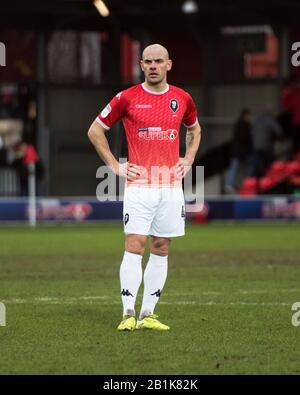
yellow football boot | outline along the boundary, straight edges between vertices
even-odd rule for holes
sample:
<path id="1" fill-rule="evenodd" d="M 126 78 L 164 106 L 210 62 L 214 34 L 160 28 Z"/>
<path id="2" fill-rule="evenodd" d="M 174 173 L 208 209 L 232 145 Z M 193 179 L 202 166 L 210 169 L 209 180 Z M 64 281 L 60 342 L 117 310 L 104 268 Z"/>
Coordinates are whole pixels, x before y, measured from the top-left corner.
<path id="1" fill-rule="evenodd" d="M 136 325 L 136 329 L 148 329 L 152 330 L 163 331 L 170 330 L 170 327 L 162 323 L 157 319 L 158 317 L 157 315 L 153 314 L 150 315 L 145 317 L 141 320 L 138 320 Z"/>
<path id="2" fill-rule="evenodd" d="M 131 331 L 135 330 L 136 326 L 136 318 L 132 316 L 125 315 L 123 318 L 123 319 L 117 328 L 117 330 L 122 331 Z"/>

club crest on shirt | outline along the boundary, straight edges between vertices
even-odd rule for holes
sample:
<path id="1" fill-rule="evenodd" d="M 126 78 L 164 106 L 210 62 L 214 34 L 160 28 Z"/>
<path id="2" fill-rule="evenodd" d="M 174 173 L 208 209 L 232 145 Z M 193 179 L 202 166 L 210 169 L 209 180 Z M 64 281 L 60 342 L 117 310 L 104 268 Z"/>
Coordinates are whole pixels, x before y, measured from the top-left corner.
<path id="1" fill-rule="evenodd" d="M 175 113 L 178 110 L 179 106 L 178 101 L 175 99 L 171 99 L 170 102 L 170 106 L 171 110 Z"/>

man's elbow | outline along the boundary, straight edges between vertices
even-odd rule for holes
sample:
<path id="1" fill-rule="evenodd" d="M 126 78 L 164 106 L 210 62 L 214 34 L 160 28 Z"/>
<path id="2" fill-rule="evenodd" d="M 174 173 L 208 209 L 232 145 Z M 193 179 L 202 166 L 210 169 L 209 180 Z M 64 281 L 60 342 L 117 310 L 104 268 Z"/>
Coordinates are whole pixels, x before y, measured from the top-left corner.
<path id="1" fill-rule="evenodd" d="M 92 143 L 97 139 L 98 136 L 99 138 L 99 132 L 95 126 L 94 123 L 90 126 L 90 127 L 87 134 L 89 139 Z"/>
<path id="2" fill-rule="evenodd" d="M 88 131 L 87 134 L 90 141 L 92 142 L 94 138 L 94 131 L 92 127 L 93 126 L 91 126 Z"/>

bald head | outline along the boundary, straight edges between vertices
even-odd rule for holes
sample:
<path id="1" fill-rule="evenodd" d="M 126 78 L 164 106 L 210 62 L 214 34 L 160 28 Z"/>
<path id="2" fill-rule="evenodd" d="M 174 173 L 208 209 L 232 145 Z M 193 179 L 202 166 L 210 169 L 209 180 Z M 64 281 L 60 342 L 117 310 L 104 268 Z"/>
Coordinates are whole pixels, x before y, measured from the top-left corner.
<path id="1" fill-rule="evenodd" d="M 168 60 L 169 58 L 169 54 L 167 49 L 161 45 L 159 44 L 153 44 L 148 46 L 143 50 L 142 57 L 143 61 L 147 56 L 159 57 L 162 57 L 163 59 Z"/>
<path id="2" fill-rule="evenodd" d="M 154 87 L 157 91 L 164 90 L 166 86 L 167 76 L 167 72 L 171 70 L 172 66 L 172 62 L 169 58 L 168 52 L 166 48 L 159 44 L 155 44 L 148 46 L 144 49 L 141 62 L 140 61 L 141 68 L 145 75 L 145 80 L 146 86 L 150 87 Z"/>

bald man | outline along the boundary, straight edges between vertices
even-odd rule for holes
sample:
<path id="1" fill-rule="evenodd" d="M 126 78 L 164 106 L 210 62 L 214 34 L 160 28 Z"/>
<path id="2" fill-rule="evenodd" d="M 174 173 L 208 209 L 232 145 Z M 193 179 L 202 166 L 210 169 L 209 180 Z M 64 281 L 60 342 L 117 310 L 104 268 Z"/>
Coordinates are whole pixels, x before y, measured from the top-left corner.
<path id="1" fill-rule="evenodd" d="M 182 186 L 182 179 L 193 163 L 200 143 L 201 130 L 197 117 L 196 107 L 190 95 L 183 90 L 167 83 L 167 73 L 173 68 L 167 49 L 157 43 L 144 48 L 140 65 L 145 77 L 144 82 L 118 93 L 102 111 L 90 127 L 88 135 L 99 155 L 108 166 L 118 175 L 126 179 L 124 198 L 123 215 L 125 239 L 125 250 L 120 269 L 121 296 L 123 307 L 123 318 L 117 329 L 121 331 L 129 331 L 145 329 L 163 331 L 170 330 L 169 326 L 162 323 L 154 313 L 155 307 L 161 295 L 167 276 L 169 247 L 173 237 L 183 236 L 185 232 L 185 204 Z M 111 152 L 105 134 L 119 119 L 123 122 L 128 145 L 128 162 L 121 165 Z M 179 136 L 181 123 L 187 128 L 185 157 L 179 158 Z M 142 280 L 144 280 L 144 289 L 142 305 L 138 320 L 136 319 L 135 302 Z M 143 276 L 142 271 L 142 261 L 148 237 L 150 238 L 150 255 Z"/>

